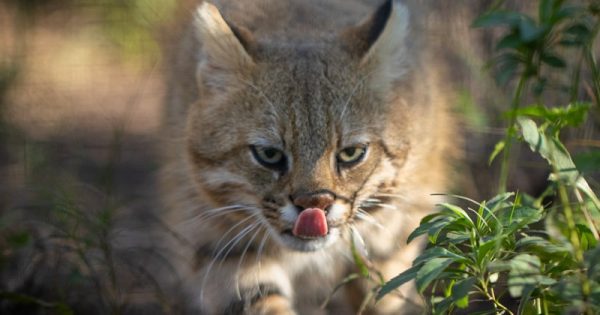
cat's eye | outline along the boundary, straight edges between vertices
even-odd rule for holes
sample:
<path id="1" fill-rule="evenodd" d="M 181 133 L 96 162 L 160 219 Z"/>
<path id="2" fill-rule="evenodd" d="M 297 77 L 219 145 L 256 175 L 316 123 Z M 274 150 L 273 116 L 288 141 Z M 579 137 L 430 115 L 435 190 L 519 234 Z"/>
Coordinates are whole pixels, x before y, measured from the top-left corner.
<path id="1" fill-rule="evenodd" d="M 352 147 L 347 147 L 343 149 L 338 153 L 336 158 L 339 165 L 343 167 L 350 167 L 358 163 L 363 160 L 366 154 L 367 150 L 367 146 L 350 146 Z"/>
<path id="2" fill-rule="evenodd" d="M 287 167 L 287 159 L 284 153 L 280 150 L 276 148 L 270 147 L 250 146 L 251 151 L 254 158 L 258 163 L 267 168 L 279 171 L 285 171 Z"/>

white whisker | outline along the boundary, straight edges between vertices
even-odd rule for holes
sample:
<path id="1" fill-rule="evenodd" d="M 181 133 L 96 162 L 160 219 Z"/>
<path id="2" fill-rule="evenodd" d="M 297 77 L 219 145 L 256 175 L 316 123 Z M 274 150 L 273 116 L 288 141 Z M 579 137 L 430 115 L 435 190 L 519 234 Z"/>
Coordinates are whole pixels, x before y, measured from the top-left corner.
<path id="1" fill-rule="evenodd" d="M 378 204 L 377 205 L 377 206 L 382 208 L 396 210 L 398 209 L 395 205 L 380 203 Z"/>
<path id="2" fill-rule="evenodd" d="M 371 215 L 365 211 L 359 208 L 356 214 L 357 218 L 361 219 L 376 226 L 377 227 L 386 230 L 386 228 L 376 219 Z"/>
<path id="3" fill-rule="evenodd" d="M 228 248 L 226 252 L 224 253 L 220 259 L 218 254 L 216 258 L 220 260 L 219 268 L 221 266 L 222 266 L 223 261 L 227 258 L 229 254 L 234 247 L 241 242 L 242 239 L 252 231 L 258 227 L 259 227 L 260 223 L 255 223 L 246 227 L 241 231 L 224 246 L 222 250 L 226 248 Z"/>
<path id="4" fill-rule="evenodd" d="M 241 293 L 239 283 L 239 274 L 241 270 L 242 264 L 246 254 L 251 245 L 260 232 L 265 227 L 262 227 L 259 221 L 258 226 L 259 227 L 256 231 L 252 236 L 245 247 L 239 260 L 237 267 L 237 272 L 238 276 L 236 278 L 236 290 L 237 296 L 240 300 L 241 298 Z"/>
<path id="5" fill-rule="evenodd" d="M 255 228 L 260 224 L 258 223 L 254 223 L 245 228 L 237 234 L 221 248 L 217 253 L 213 255 L 212 259 L 205 272 L 203 278 L 200 289 L 200 299 L 203 300 L 204 296 L 204 290 L 210 273 L 215 263 L 220 259 L 222 264 L 222 262 L 229 253 L 232 248 L 250 231 Z M 242 220 L 230 228 L 220 239 L 215 247 L 215 248 L 219 248 L 219 246 L 226 236 L 238 226 L 249 220 L 254 218 L 260 215 L 258 212 Z M 226 255 L 220 258 L 223 253 L 231 244 L 231 248 L 227 251 Z"/>
<path id="6" fill-rule="evenodd" d="M 229 228 L 222 236 L 216 244 L 215 246 L 215 250 L 220 248 L 222 249 L 220 251 L 224 249 L 227 245 L 226 245 L 221 248 L 221 243 L 225 240 L 228 235 L 239 226 L 252 219 L 257 217 L 260 213 L 256 213 L 254 214 L 249 216 L 238 222 Z M 218 254 L 215 256 L 213 257 L 218 257 Z M 227 244 L 229 244 L 230 240 Z"/>
<path id="7" fill-rule="evenodd" d="M 385 197 L 396 198 L 405 200 L 409 199 L 406 196 L 398 194 L 384 193 L 375 193 L 374 196 L 380 196 Z"/>
<path id="8" fill-rule="evenodd" d="M 183 221 L 178 224 L 184 226 L 190 226 L 194 227 L 207 221 L 215 219 L 232 213 L 239 212 L 249 212 L 255 215 L 257 208 L 249 206 L 237 205 L 232 206 L 224 207 L 204 211 L 201 213 Z"/>

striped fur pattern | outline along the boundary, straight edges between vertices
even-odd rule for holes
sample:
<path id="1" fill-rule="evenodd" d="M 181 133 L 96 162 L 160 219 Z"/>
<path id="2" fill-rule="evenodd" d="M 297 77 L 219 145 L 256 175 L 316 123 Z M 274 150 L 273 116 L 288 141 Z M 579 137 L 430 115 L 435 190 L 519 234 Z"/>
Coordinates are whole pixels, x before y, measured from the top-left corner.
<path id="1" fill-rule="evenodd" d="M 166 245 L 172 250 L 172 262 L 186 295 L 186 310 L 203 314 L 346 314 L 356 312 L 370 284 L 357 281 L 337 292 L 326 307 L 320 307 L 338 283 L 355 269 L 350 250 L 351 239 L 387 279 L 408 268 L 420 249 L 420 244 L 406 245 L 406 238 L 422 217 L 433 209 L 434 200 L 431 194 L 445 191 L 450 129 L 446 92 L 440 88 L 443 70 L 420 43 L 407 6 L 395 0 L 376 5 L 366 1 L 258 0 L 199 4 L 189 35 L 184 40 L 175 62 L 164 129 L 171 135 L 166 152 L 167 165 L 162 175 L 165 223 L 176 237 Z M 294 236 L 292 230 L 301 210 L 298 196 L 325 195 L 332 201 L 326 208 L 328 235 L 311 238 Z M 410 287 L 367 308 L 373 314 L 410 314 L 418 304 Z"/>

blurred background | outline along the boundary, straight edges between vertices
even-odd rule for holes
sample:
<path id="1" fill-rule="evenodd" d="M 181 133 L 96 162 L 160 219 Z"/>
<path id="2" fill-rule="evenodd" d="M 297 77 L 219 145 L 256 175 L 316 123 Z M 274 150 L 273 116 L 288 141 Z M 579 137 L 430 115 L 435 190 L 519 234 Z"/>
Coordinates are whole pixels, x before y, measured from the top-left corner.
<path id="1" fill-rule="evenodd" d="M 160 123 L 161 104 L 164 96 L 163 62 L 170 32 L 175 30 L 176 16 L 183 6 L 172 0 L 55 0 L 3 0 L 0 6 L 0 313 L 27 314 L 114 313 L 131 312 L 132 305 L 143 304 L 146 292 L 150 291 L 152 301 L 159 301 L 147 275 L 138 262 L 129 262 L 126 246 L 118 252 L 113 246 L 123 234 L 117 223 L 123 221 L 144 223 L 143 209 L 152 205 L 153 176 L 157 168 L 157 133 Z"/>
<path id="2" fill-rule="evenodd" d="M 177 306 L 154 281 L 151 270 L 139 263 L 141 255 L 156 256 L 146 248 L 125 245 L 115 246 L 118 240 L 125 240 L 132 226 L 122 227 L 119 222 L 134 222 L 140 228 L 159 223 L 149 209 L 156 204 L 153 179 L 159 166 L 161 112 L 170 53 L 177 43 L 181 27 L 186 24 L 195 1 L 159 0 L 1 0 L 0 5 L 0 313 L 29 314 L 110 314 L 159 312 L 176 313 Z M 494 30 L 471 29 L 471 22 L 495 1 L 464 0 L 430 8 L 429 19 L 439 24 L 437 38 L 446 56 L 454 65 L 452 86 L 457 93 L 455 111 L 468 138 L 464 143 L 457 143 L 465 152 L 464 162 L 458 165 L 455 185 L 457 193 L 477 199 L 489 197 L 497 180 L 497 165 L 488 168 L 488 157 L 496 141 L 503 136 L 503 124 L 500 113 L 510 104 L 510 96 L 485 67 L 492 55 L 493 42 L 500 34 Z M 535 195 L 546 184 L 547 168 L 541 160 L 530 157 L 527 150 L 522 150 L 520 172 L 513 172 L 512 186 Z M 566 143 L 577 147 L 580 142 L 595 142 L 597 131 L 592 122 L 573 135 L 574 142 Z M 514 1 L 521 10 L 530 10 L 528 4 Z"/>

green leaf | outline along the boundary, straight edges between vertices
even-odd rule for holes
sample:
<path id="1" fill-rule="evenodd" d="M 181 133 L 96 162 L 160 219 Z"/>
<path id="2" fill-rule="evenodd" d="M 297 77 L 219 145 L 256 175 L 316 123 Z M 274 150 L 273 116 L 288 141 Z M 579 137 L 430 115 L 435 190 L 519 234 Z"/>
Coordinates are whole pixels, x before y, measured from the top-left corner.
<path id="1" fill-rule="evenodd" d="M 463 256 L 450 251 L 444 247 L 437 247 L 432 247 L 426 250 L 413 261 L 413 265 L 419 265 L 424 263 L 434 258 L 444 257 L 453 259 L 458 262 L 466 263 L 469 260 Z"/>
<path id="2" fill-rule="evenodd" d="M 496 249 L 500 247 L 501 241 L 499 238 L 493 238 L 489 240 L 484 242 L 478 247 L 476 252 L 477 256 L 477 263 L 481 265 L 482 262 L 489 253 Z"/>
<path id="3" fill-rule="evenodd" d="M 368 277 L 369 275 L 369 270 L 362 256 L 359 252 L 355 243 L 355 239 L 354 234 L 351 234 L 351 251 L 353 258 L 355 266 L 359 269 L 360 274 L 364 277 Z"/>
<path id="4" fill-rule="evenodd" d="M 446 216 L 442 212 L 438 212 L 433 220 L 424 222 L 422 221 L 420 225 L 408 236 L 407 243 L 409 243 L 416 238 L 422 235 L 427 233 L 431 242 L 434 243 L 437 236 L 441 231 L 445 227 L 454 219 Z"/>
<path id="5" fill-rule="evenodd" d="M 560 8 L 553 17 L 551 22 L 556 24 L 558 22 L 566 18 L 570 18 L 577 14 L 583 13 L 586 9 L 579 6 L 573 5 L 565 5 Z"/>
<path id="6" fill-rule="evenodd" d="M 454 262 L 454 259 L 445 257 L 441 257 L 439 258 L 434 258 L 425 263 L 418 271 L 415 278 L 416 284 L 418 291 L 422 293 L 432 281 L 436 280 L 439 275 L 448 267 Z"/>
<path id="7" fill-rule="evenodd" d="M 496 75 L 496 79 L 499 85 L 504 85 L 509 82 L 509 80 L 513 78 L 518 69 L 518 67 L 521 63 L 521 60 L 518 54 L 512 53 L 504 53 L 498 57 L 495 63 L 498 70 Z"/>
<path id="8" fill-rule="evenodd" d="M 433 307 L 432 312 L 433 315 L 443 315 L 447 314 L 448 309 L 451 307 L 454 302 L 451 297 L 446 297 L 448 298 L 444 298 L 439 301 L 433 301 L 432 306 Z"/>
<path id="9" fill-rule="evenodd" d="M 512 297 L 521 297 L 529 288 L 539 286 L 537 285 L 548 286 L 553 285 L 556 281 L 540 274 L 542 267 L 540 260 L 537 256 L 526 254 L 521 254 L 510 260 L 510 270 L 508 280 L 509 291 Z"/>
<path id="10" fill-rule="evenodd" d="M 535 288 L 534 286 L 525 286 L 523 289 L 519 303 L 519 308 L 518 306 L 517 314 L 524 314 L 524 309 L 531 303 L 527 303 L 531 297 L 533 292 L 534 292 Z"/>
<path id="11" fill-rule="evenodd" d="M 377 293 L 376 300 L 380 300 L 381 298 L 402 285 L 412 280 L 416 277 L 417 273 L 421 268 L 421 266 L 414 266 L 401 273 L 384 284 Z"/>
<path id="12" fill-rule="evenodd" d="M 534 251 L 537 253 L 544 253 L 550 255 L 559 255 L 570 254 L 570 251 L 567 247 L 552 243 L 548 240 L 537 236 L 526 236 L 517 241 L 516 245 L 520 250 L 525 251 Z"/>
<path id="13" fill-rule="evenodd" d="M 456 244 L 458 244 L 463 243 L 471 239 L 471 236 L 470 236 L 468 231 L 450 231 L 445 235 L 449 243 Z"/>
<path id="14" fill-rule="evenodd" d="M 518 25 L 520 33 L 520 37 L 523 42 L 529 43 L 540 39 L 543 35 L 546 29 L 542 26 L 537 26 L 534 20 L 527 16 L 525 16 L 519 21 L 519 25 Z"/>
<path id="15" fill-rule="evenodd" d="M 495 196 L 486 203 L 487 208 L 491 210 L 492 212 L 496 211 L 499 207 L 505 204 L 509 198 L 510 198 L 515 194 L 512 192 L 507 192 Z"/>
<path id="16" fill-rule="evenodd" d="M 498 154 L 502 152 L 502 151 L 505 147 L 506 142 L 504 140 L 500 140 L 502 141 L 497 142 L 492 153 L 491 154 L 488 160 L 488 165 L 491 165 L 493 161 L 497 156 Z"/>
<path id="17" fill-rule="evenodd" d="M 550 176 L 550 179 L 554 181 L 561 181 L 571 185 L 575 185 L 580 190 L 591 200 L 596 209 L 600 209 L 600 201 L 583 177 L 578 172 L 569 154 L 556 135 L 552 136 L 547 135 L 538 129 L 536 124 L 531 119 L 520 117 L 517 120 L 521 128 L 523 137 L 533 151 L 538 153 L 550 163 L 557 171 Z"/>
<path id="18" fill-rule="evenodd" d="M 529 145 L 532 151 L 537 152 L 559 171 L 561 171 L 557 174 L 560 178 L 552 178 L 555 180 L 563 180 L 567 182 L 574 183 L 578 176 L 577 170 L 568 153 L 556 138 L 548 136 L 538 129 L 534 121 L 528 118 L 520 117 L 517 120 L 520 127 L 524 139 Z"/>
<path id="19" fill-rule="evenodd" d="M 581 242 L 581 246 L 584 250 L 588 250 L 593 248 L 597 246 L 598 241 L 596 239 L 594 235 L 588 226 L 581 224 L 576 224 L 576 230 Z"/>
<path id="20" fill-rule="evenodd" d="M 509 117 L 513 115 L 520 116 L 526 116 L 534 118 L 542 118 L 550 122 L 560 128 L 567 126 L 577 127 L 585 121 L 586 115 L 590 107 L 590 103 L 580 102 L 576 102 L 564 107 L 556 107 L 550 108 L 540 105 L 533 105 L 519 108 L 515 111 L 506 111 L 505 116 Z"/>
<path id="21" fill-rule="evenodd" d="M 487 266 L 487 270 L 485 270 L 491 274 L 510 270 L 511 266 L 509 261 L 497 260 L 490 262 Z"/>
<path id="22" fill-rule="evenodd" d="M 450 204 L 446 203 L 439 204 L 445 209 L 449 210 L 453 213 L 459 218 L 463 218 L 469 222 L 473 228 L 474 226 L 473 222 L 466 212 L 461 208 L 455 205 Z"/>
<path id="23" fill-rule="evenodd" d="M 557 285 L 552 288 L 555 293 L 564 300 L 569 301 L 574 301 L 581 300 L 582 298 L 581 286 L 581 282 L 577 276 L 565 276 L 560 279 Z"/>
<path id="24" fill-rule="evenodd" d="M 576 36 L 576 38 L 581 39 L 589 37 L 592 31 L 590 27 L 587 23 L 583 22 L 577 22 L 567 27 L 564 32 L 567 33 L 565 34 Z"/>
<path id="25" fill-rule="evenodd" d="M 521 206 L 513 206 L 515 207 L 501 209 L 497 214 L 498 219 L 504 227 L 502 234 L 505 235 L 510 235 L 519 229 L 527 225 L 540 221 L 543 217 L 543 213 L 541 210 L 529 207 Z"/>
<path id="26" fill-rule="evenodd" d="M 505 49 L 515 49 L 522 45 L 523 45 L 523 43 L 518 33 L 512 32 L 502 38 L 496 45 L 496 50 Z"/>
<path id="27" fill-rule="evenodd" d="M 455 301 L 457 306 L 460 308 L 467 308 L 469 299 L 468 296 L 476 281 L 476 277 L 469 277 L 454 284 L 452 288 L 452 292 L 451 296 L 453 301 Z"/>
<path id="28" fill-rule="evenodd" d="M 566 67 L 566 63 L 563 58 L 560 57 L 551 53 L 544 51 L 541 56 L 541 61 L 546 64 L 552 67 L 559 68 L 564 68 Z"/>
<path id="29" fill-rule="evenodd" d="M 435 244 L 437 241 L 438 237 L 442 231 L 443 230 L 447 228 L 454 222 L 457 221 L 453 218 L 447 217 L 445 217 L 442 219 L 436 220 L 432 225 L 427 232 L 428 234 L 428 238 L 430 243 Z"/>
<path id="30" fill-rule="evenodd" d="M 411 242 L 414 238 L 418 237 L 428 232 L 430 228 L 432 228 L 436 223 L 434 222 L 440 219 L 435 219 L 443 215 L 439 212 L 437 212 L 426 216 L 421 220 L 420 224 L 416 229 L 412 231 L 407 240 L 407 244 Z"/>
<path id="31" fill-rule="evenodd" d="M 563 38 L 558 42 L 558 43 L 563 46 L 569 47 L 576 46 L 580 46 L 584 44 L 585 43 L 581 40 L 576 38 L 572 38 L 567 37 Z"/>
<path id="32" fill-rule="evenodd" d="M 597 219 L 599 217 L 593 214 L 597 214 L 600 209 L 600 201 L 584 178 L 582 177 L 578 177 L 576 183 L 576 188 L 583 192 L 586 197 L 588 198 L 593 209 L 590 206 L 590 209 L 592 212 L 593 217 Z"/>
<path id="33" fill-rule="evenodd" d="M 545 23 L 550 22 L 550 20 L 553 14 L 554 2 L 554 0 L 541 0 L 539 3 L 539 15 L 540 21 L 541 21 Z"/>

